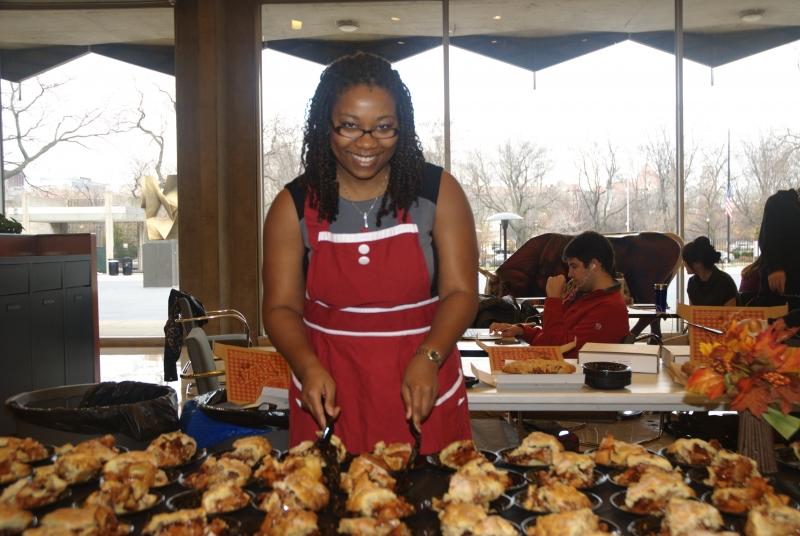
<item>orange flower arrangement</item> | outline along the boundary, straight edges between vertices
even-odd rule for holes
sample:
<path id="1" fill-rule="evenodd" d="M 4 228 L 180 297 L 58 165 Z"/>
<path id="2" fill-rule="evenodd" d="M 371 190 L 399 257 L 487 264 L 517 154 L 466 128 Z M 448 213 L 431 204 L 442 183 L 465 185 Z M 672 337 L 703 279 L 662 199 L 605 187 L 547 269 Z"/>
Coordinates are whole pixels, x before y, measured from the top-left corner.
<path id="1" fill-rule="evenodd" d="M 781 319 L 768 326 L 764 320 L 733 320 L 718 341 L 700 344 L 701 360 L 707 365 L 697 369 L 688 379 L 687 391 L 704 395 L 713 401 L 726 394 L 730 399 L 730 408 L 736 411 L 749 411 L 754 415 L 763 418 L 787 439 L 800 428 L 800 420 L 788 414 L 796 404 L 800 404 L 800 348 L 790 348 L 783 342 L 797 332 L 797 328 L 787 328 Z"/>

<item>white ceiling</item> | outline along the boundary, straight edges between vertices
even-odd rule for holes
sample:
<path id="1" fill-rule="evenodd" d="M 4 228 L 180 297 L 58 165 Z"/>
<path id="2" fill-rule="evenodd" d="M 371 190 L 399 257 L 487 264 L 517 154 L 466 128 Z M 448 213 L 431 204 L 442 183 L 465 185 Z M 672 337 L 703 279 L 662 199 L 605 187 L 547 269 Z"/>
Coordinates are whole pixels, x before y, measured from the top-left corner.
<path id="1" fill-rule="evenodd" d="M 106 0 L 71 1 L 0 0 L 0 48 L 21 48 L 49 45 L 87 45 L 105 43 L 172 44 L 174 40 L 172 8 L 165 1 Z M 673 29 L 673 2 L 661 0 L 450 0 L 450 33 L 454 36 L 481 34 L 513 36 L 547 36 L 591 32 L 641 32 Z M 442 7 L 439 1 L 406 1 L 402 2 L 270 3 L 263 6 L 263 40 L 306 38 L 337 40 L 362 40 L 409 35 L 426 36 L 441 36 Z M 684 0 L 684 27 L 685 31 L 716 32 L 771 28 L 785 26 L 800 26 L 800 0 Z M 756 8 L 764 10 L 763 18 L 753 24 L 740 21 L 740 11 Z M 358 22 L 359 30 L 353 33 L 343 33 L 336 28 L 336 20 L 350 19 Z M 303 30 L 293 31 L 290 27 L 291 18 L 303 21 Z M 81 9 L 54 9 L 61 4 Z"/>

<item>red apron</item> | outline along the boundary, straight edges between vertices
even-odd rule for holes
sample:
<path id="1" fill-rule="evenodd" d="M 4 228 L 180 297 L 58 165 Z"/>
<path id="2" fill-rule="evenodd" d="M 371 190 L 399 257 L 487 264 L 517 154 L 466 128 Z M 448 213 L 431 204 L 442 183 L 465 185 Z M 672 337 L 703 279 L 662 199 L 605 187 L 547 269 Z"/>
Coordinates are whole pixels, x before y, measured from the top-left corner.
<path id="1" fill-rule="evenodd" d="M 430 275 L 419 243 L 417 226 L 410 221 L 391 227 L 357 233 L 330 233 L 328 221 L 319 222 L 317 212 L 306 203 L 304 218 L 312 251 L 307 274 L 304 320 L 309 338 L 318 358 L 337 383 L 336 402 L 342 409 L 334 430 L 351 453 L 371 452 L 376 442 L 414 442 L 405 417 L 401 388 L 405 368 L 428 332 L 438 304 L 438 297 L 430 297 Z M 472 437 L 459 352 L 455 348 L 438 373 L 439 393 L 434 409 L 422 427 L 421 454 L 439 451 L 453 441 Z M 289 395 L 292 406 L 290 413 L 290 444 L 294 445 L 303 440 L 316 438 L 317 425 L 309 413 L 300 406 L 300 383 L 293 375 Z"/>

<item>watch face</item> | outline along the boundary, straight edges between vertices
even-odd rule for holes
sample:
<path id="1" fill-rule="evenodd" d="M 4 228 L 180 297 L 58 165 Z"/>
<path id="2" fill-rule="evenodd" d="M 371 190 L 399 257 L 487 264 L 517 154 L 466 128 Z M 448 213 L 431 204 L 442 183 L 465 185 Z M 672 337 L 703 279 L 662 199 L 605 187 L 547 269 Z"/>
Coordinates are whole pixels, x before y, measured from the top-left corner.
<path id="1" fill-rule="evenodd" d="M 438 365 L 442 362 L 442 357 L 440 353 L 434 350 L 430 350 L 428 353 L 428 359 Z"/>

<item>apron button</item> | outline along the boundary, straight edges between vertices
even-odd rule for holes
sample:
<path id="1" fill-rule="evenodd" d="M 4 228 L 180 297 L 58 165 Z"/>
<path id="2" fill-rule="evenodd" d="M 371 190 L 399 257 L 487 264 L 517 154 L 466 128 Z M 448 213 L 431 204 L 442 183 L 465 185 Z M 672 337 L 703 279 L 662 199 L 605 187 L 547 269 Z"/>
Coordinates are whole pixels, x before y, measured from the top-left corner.
<path id="1" fill-rule="evenodd" d="M 365 255 L 369 253 L 370 249 L 369 245 L 365 244 L 362 244 L 358 246 L 358 251 L 361 255 Z"/>
<path id="2" fill-rule="evenodd" d="M 370 260 L 369 257 L 365 256 L 360 256 L 362 257 L 359 257 L 358 261 L 360 265 L 365 265 L 369 264 Z"/>

